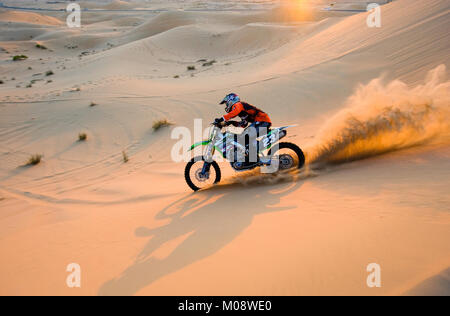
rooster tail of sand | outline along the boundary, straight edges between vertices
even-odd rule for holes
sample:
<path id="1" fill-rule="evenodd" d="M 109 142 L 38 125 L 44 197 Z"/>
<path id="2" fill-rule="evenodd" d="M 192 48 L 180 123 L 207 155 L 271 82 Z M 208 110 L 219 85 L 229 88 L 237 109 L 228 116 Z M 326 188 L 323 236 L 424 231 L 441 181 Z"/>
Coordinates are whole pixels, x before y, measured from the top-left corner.
<path id="1" fill-rule="evenodd" d="M 396 80 L 385 83 L 383 77 L 372 80 L 369 84 L 359 86 L 355 93 L 349 98 L 345 107 L 325 123 L 314 142 L 307 150 L 307 160 L 309 165 L 320 166 L 339 163 L 361 159 L 426 143 L 435 140 L 448 141 L 450 133 L 449 117 L 450 99 L 450 82 L 446 78 L 446 65 L 441 65 L 428 73 L 424 84 L 411 88 L 401 81 Z"/>

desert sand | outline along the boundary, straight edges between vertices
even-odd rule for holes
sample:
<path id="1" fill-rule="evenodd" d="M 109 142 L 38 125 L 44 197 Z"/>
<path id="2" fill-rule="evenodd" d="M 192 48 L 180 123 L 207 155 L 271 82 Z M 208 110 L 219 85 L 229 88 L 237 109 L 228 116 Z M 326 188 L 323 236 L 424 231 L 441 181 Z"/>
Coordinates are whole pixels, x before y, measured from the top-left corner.
<path id="1" fill-rule="evenodd" d="M 326 1 L 151 1 L 81 1 L 82 8 L 102 10 L 82 12 L 81 28 L 67 28 L 65 12 L 32 10 L 66 7 L 62 4 L 17 0 L 2 3 L 30 9 L 0 9 L 0 295 L 450 295 L 450 130 L 449 126 L 450 82 L 447 76 L 450 64 L 450 3 L 445 0 L 397 0 L 382 6 L 382 27 L 368 28 L 367 12 L 325 11 Z M 300 172 L 271 176 L 250 172 L 236 175 L 223 163 L 224 183 L 193 194 L 183 180 L 184 164 L 171 161 L 171 131 L 178 126 L 193 127 L 194 119 L 202 118 L 206 124 L 224 113 L 218 102 L 231 91 L 268 112 L 275 126 L 297 124 L 286 139 L 303 147 L 308 165 Z M 382 287 L 368 288 L 366 266 L 372 262 L 381 266 Z M 81 265 L 81 288 L 68 288 L 66 267 L 72 263 Z M 366 1 L 336 1 L 335 8 L 363 10 Z M 152 123 L 163 118 L 175 124 L 153 132 Z M 26 166 L 28 158 L 36 153 L 43 156 L 38 165 Z M 12 61 L 15 55 L 27 55 L 26 60 Z M 87 134 L 87 141 L 77 140 L 80 133 Z M 204 67 L 204 61 L 216 61 Z M 125 164 L 123 152 L 130 158 Z"/>

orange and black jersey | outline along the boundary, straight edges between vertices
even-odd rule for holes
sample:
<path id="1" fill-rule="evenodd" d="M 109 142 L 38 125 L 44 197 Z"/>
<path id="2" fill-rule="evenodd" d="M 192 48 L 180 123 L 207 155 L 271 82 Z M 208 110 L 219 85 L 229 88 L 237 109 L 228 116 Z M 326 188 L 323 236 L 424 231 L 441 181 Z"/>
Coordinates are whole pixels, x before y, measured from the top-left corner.
<path id="1" fill-rule="evenodd" d="M 266 113 L 252 105 L 245 102 L 238 102 L 232 106 L 231 110 L 228 114 L 224 115 L 224 120 L 228 121 L 238 116 L 242 119 L 250 123 L 257 122 L 263 122 L 272 123 L 269 117 Z"/>

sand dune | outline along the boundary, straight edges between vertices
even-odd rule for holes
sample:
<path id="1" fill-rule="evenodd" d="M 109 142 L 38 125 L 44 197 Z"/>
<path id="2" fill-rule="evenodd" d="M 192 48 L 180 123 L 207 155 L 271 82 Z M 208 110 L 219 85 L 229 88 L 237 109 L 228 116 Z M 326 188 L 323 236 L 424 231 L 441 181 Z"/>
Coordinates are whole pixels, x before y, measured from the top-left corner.
<path id="1" fill-rule="evenodd" d="M 238 29 L 246 26 L 252 23 L 287 23 L 302 22 L 317 19 L 309 11 L 292 11 L 287 8 L 281 9 L 274 9 L 266 13 L 239 14 L 231 13 L 223 13 L 185 12 L 177 11 L 163 12 L 152 18 L 147 22 L 129 31 L 124 37 L 128 41 L 138 40 L 151 37 L 158 34 L 166 32 L 179 27 L 193 25 L 204 27 L 217 32 L 231 30 L 238 32 Z M 259 42 L 260 38 L 253 38 L 248 42 Z"/>
<path id="2" fill-rule="evenodd" d="M 121 10 L 134 8 L 135 7 L 131 4 L 125 1 L 118 0 L 114 0 L 113 2 L 102 7 L 105 9 L 110 10 Z"/>
<path id="3" fill-rule="evenodd" d="M 41 14 L 6 10 L 0 11 L 0 123 L 0 249 L 2 253 L 0 294 L 135 295 L 274 295 L 329 294 L 383 295 L 402 294 L 447 294 L 445 273 L 450 265 L 448 190 L 450 184 L 449 93 L 449 3 L 444 0 L 397 0 L 382 7 L 382 28 L 372 29 L 366 26 L 367 13 L 340 13 L 319 11 L 328 3 L 313 1 L 307 6 L 290 1 L 273 10 L 270 3 L 238 2 L 114 2 L 104 5 L 81 3 L 92 9 L 166 8 L 170 12 L 85 12 L 82 29 L 67 29 L 60 13 Z M 298 172 L 266 176 L 254 171 L 236 175 L 223 163 L 224 183 L 193 195 L 183 181 L 184 164 L 171 162 L 170 152 L 176 141 L 170 137 L 174 126 L 193 127 L 193 119 L 202 118 L 206 124 L 224 113 L 217 104 L 230 90 L 269 112 L 275 125 L 299 124 L 290 130 L 287 140 L 298 144 L 307 152 L 308 167 Z M 67 264 L 78 262 L 86 275 L 80 290 L 65 286 Z M 382 266 L 383 287 L 375 290 L 366 286 L 366 266 L 374 261 Z M 176 125 L 153 132 L 152 122 L 166 118 Z M 32 154 L 43 154 L 41 163 L 33 167 L 24 165 Z M 28 55 L 26 60 L 12 61 L 13 55 Z M 242 12 L 241 8 L 264 8 L 260 11 Z M 87 133 L 87 141 L 79 141 L 78 134 Z M 361 0 L 346 8 L 362 7 Z M 130 158 L 125 164 L 123 152 Z"/>
<path id="4" fill-rule="evenodd" d="M 383 7 L 383 26 L 378 30 L 365 27 L 367 15 L 361 14 L 350 17 L 326 29 L 289 50 L 282 60 L 273 64 L 269 71 L 278 71 L 282 69 L 287 72 L 302 67 L 308 67 L 352 54 L 372 54 L 374 62 L 381 63 L 380 59 L 397 66 L 397 75 L 402 75 L 399 70 L 405 67 L 409 67 L 403 71 L 411 76 L 415 72 L 424 71 L 420 67 L 421 65 L 436 66 L 443 60 L 448 59 L 445 52 L 449 49 L 448 33 L 444 30 L 448 27 L 448 5 L 440 1 L 431 1 L 425 6 L 415 1 L 410 3 L 406 6 L 400 1 L 396 1 Z M 321 53 L 313 55 L 304 53 L 311 50 Z M 429 50 L 433 50 L 429 55 L 423 52 Z M 334 34 L 341 34 L 337 38 Z M 356 25 L 362 26 L 355 29 Z"/>
<path id="5" fill-rule="evenodd" d="M 113 1 L 93 2 L 85 1 L 81 1 L 80 4 L 83 7 L 88 9 L 115 10 L 127 10 L 135 8 L 134 4 L 126 1 L 116 0 L 111 0 Z"/>
<path id="6" fill-rule="evenodd" d="M 63 24 L 59 19 L 53 17 L 40 14 L 31 12 L 10 11 L 8 10 L 0 10 L 0 21 L 4 22 L 23 23 L 33 24 L 38 25 L 55 26 L 59 26 Z"/>

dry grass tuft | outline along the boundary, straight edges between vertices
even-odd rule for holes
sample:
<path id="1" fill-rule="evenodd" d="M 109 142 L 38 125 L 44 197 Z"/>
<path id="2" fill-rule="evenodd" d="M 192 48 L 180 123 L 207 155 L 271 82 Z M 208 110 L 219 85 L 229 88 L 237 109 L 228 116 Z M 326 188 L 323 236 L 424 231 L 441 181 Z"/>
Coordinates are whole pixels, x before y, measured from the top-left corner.
<path id="1" fill-rule="evenodd" d="M 172 125 L 174 124 L 166 119 L 161 119 L 154 122 L 152 127 L 154 131 L 157 131 L 162 128 L 165 127 Z"/>
<path id="2" fill-rule="evenodd" d="M 27 166 L 31 166 L 36 165 L 40 163 L 42 159 L 42 155 L 38 154 L 36 154 L 31 156 L 26 164 Z"/>
<path id="3" fill-rule="evenodd" d="M 127 163 L 129 160 L 129 158 L 126 152 L 124 151 L 122 151 L 123 161 L 125 163 Z"/>
<path id="4" fill-rule="evenodd" d="M 43 50 L 47 50 L 47 46 L 46 48 L 45 46 L 40 44 L 36 44 L 36 48 L 43 49 Z"/>
<path id="5" fill-rule="evenodd" d="M 78 137 L 79 141 L 86 141 L 87 139 L 87 134 L 85 133 L 80 133 Z"/>
<path id="6" fill-rule="evenodd" d="M 24 55 L 17 55 L 13 57 L 13 61 L 20 61 L 28 59 L 28 57 Z"/>

